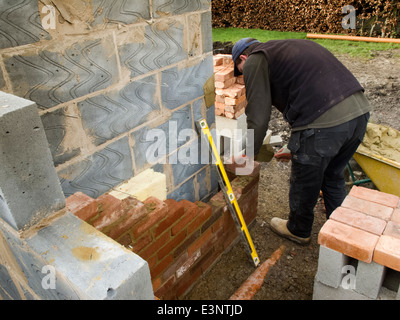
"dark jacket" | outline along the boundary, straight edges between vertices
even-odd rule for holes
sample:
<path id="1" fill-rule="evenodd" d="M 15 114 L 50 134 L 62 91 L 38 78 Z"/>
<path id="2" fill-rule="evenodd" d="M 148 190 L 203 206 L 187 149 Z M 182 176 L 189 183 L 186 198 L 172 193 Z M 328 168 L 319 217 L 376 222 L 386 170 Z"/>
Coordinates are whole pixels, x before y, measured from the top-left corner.
<path id="1" fill-rule="evenodd" d="M 259 112 L 270 112 L 271 103 L 281 112 L 292 128 L 300 127 L 311 123 L 325 112 L 348 97 L 359 91 L 363 91 L 362 87 L 349 70 L 331 53 L 321 45 L 309 40 L 291 39 L 289 40 L 272 40 L 258 45 L 251 51 L 243 71 L 246 88 L 246 95 L 249 94 L 248 105 L 246 113 L 252 113 L 252 119 L 248 119 L 248 129 L 255 129 L 255 138 L 266 132 L 269 119 L 264 119 L 260 127 L 261 116 Z M 266 63 L 262 63 L 260 58 L 252 60 L 252 55 L 259 56 L 260 52 L 266 57 Z M 255 113 L 256 103 L 260 119 L 256 119 Z M 257 154 L 258 146 L 254 147 Z M 261 144 L 256 141 L 256 145 Z M 257 65 L 253 64 L 257 61 Z"/>

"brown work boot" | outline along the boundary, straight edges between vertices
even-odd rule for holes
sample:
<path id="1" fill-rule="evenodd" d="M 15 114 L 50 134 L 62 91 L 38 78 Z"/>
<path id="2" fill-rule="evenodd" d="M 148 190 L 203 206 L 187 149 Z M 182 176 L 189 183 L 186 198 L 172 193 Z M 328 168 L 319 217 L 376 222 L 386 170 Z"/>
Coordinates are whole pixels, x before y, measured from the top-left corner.
<path id="1" fill-rule="evenodd" d="M 271 221 L 270 225 L 272 230 L 279 235 L 290 240 L 302 245 L 305 245 L 311 242 L 311 236 L 307 238 L 299 237 L 293 234 L 288 230 L 287 225 L 288 220 L 281 219 L 276 217 L 275 217 L 271 219 Z"/>

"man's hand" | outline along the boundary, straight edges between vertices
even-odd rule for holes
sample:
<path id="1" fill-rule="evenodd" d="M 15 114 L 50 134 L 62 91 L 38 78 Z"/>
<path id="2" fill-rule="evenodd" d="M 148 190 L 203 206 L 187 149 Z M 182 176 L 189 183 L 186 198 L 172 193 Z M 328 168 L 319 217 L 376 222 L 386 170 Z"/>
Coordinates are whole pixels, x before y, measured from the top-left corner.
<path id="1" fill-rule="evenodd" d="M 255 164 L 254 157 L 249 157 L 245 155 L 241 155 L 239 156 L 233 157 L 224 164 L 225 166 L 226 171 L 233 173 L 236 175 L 241 175 L 254 176 L 258 174 L 260 170 L 254 170 L 260 166 L 255 166 Z"/>
<path id="2" fill-rule="evenodd" d="M 287 162 L 291 160 L 291 152 L 287 147 L 286 145 L 279 150 L 277 152 L 274 156 L 278 161 L 283 161 Z"/>

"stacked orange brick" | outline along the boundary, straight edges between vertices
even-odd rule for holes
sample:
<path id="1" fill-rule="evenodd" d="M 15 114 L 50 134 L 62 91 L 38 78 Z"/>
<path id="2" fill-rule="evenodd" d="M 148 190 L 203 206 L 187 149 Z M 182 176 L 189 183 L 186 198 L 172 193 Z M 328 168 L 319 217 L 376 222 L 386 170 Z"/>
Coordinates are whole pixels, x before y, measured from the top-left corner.
<path id="1" fill-rule="evenodd" d="M 319 244 L 361 261 L 368 263 L 374 262 L 400 272 L 400 200 L 398 196 L 393 195 L 366 188 L 353 186 L 349 194 L 340 207 L 333 212 L 330 218 L 324 225 L 320 231 L 319 236 Z"/>
<path id="2" fill-rule="evenodd" d="M 235 77 L 234 74 L 234 67 L 231 55 L 225 54 L 219 54 L 214 56 L 214 65 L 215 87 L 216 98 L 215 105 L 215 114 L 218 116 L 223 116 L 232 119 L 236 119 L 244 113 L 247 104 L 243 76 Z"/>

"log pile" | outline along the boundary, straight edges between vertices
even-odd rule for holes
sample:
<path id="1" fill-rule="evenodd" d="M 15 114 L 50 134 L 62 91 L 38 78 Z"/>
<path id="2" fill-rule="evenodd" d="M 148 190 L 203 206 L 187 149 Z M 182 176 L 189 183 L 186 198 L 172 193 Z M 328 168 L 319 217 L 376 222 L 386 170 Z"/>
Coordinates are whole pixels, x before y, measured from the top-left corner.
<path id="1" fill-rule="evenodd" d="M 313 33 L 341 33 L 357 35 L 388 37 L 400 37 L 400 0 L 364 0 L 360 1 L 338 0 L 329 1 L 323 0 L 293 0 L 289 1 L 281 0 L 249 0 L 245 1 L 235 0 L 212 0 L 213 28 L 225 27 L 246 28 L 252 28 L 281 31 L 297 31 Z M 342 21 L 346 14 L 342 13 L 342 8 L 349 5 L 356 9 L 357 26 L 355 30 L 343 28 Z"/>

